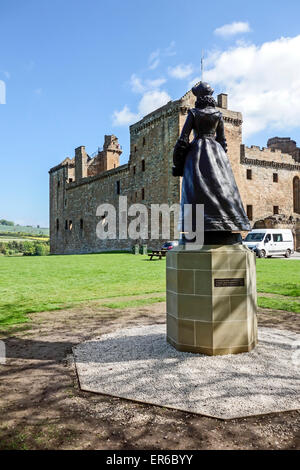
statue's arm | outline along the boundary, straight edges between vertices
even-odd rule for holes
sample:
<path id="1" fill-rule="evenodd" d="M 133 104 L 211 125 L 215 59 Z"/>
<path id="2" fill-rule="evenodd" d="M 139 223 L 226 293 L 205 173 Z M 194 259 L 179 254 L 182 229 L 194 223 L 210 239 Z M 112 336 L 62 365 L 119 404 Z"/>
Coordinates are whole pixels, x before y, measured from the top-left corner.
<path id="1" fill-rule="evenodd" d="M 221 115 L 221 117 L 218 124 L 216 132 L 216 141 L 220 143 L 226 153 L 227 151 L 227 143 L 225 135 L 223 118 Z"/>
<path id="2" fill-rule="evenodd" d="M 173 157 L 173 176 L 183 176 L 183 172 L 185 157 L 188 151 L 189 147 L 189 137 L 191 132 L 193 128 L 194 120 L 193 114 L 189 111 L 187 118 L 181 132 L 180 136 L 177 141 L 174 148 Z"/>
<path id="3" fill-rule="evenodd" d="M 191 110 L 189 110 L 188 113 L 186 120 L 181 132 L 180 136 L 178 140 L 181 140 L 187 143 L 188 145 L 189 141 L 189 137 L 191 132 L 193 128 L 194 120 L 194 116 Z"/>

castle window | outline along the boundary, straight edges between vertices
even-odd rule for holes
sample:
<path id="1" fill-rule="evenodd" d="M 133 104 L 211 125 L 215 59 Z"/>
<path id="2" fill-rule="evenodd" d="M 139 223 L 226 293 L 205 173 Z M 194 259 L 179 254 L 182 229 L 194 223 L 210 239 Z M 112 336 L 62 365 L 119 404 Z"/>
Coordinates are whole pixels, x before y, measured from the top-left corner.
<path id="1" fill-rule="evenodd" d="M 137 152 L 137 148 L 138 147 L 134 146 L 134 152 Z"/>
<path id="2" fill-rule="evenodd" d="M 119 196 L 120 192 L 120 181 L 117 181 L 116 184 L 116 192 Z"/>
<path id="3" fill-rule="evenodd" d="M 135 192 L 135 203 L 137 200 L 137 192 Z"/>
<path id="4" fill-rule="evenodd" d="M 80 222 L 80 229 L 83 230 L 83 220 L 81 217 Z"/>
<path id="5" fill-rule="evenodd" d="M 65 230 L 69 229 L 68 228 L 68 222 L 66 219 L 65 224 Z"/>
<path id="6" fill-rule="evenodd" d="M 60 185 L 60 181 L 58 180 L 57 186 L 59 189 Z"/>
<path id="7" fill-rule="evenodd" d="M 142 171 L 145 171 L 145 161 L 143 158 L 142 163 Z"/>
<path id="8" fill-rule="evenodd" d="M 144 136 L 143 138 L 143 146 L 145 146 L 146 141 Z"/>
<path id="9" fill-rule="evenodd" d="M 247 216 L 249 220 L 253 220 L 253 206 L 251 205 L 247 205 L 246 209 L 247 213 Z"/>
<path id="10" fill-rule="evenodd" d="M 246 172 L 246 177 L 248 180 L 252 180 L 252 171 L 251 169 L 247 169 Z"/>
<path id="11" fill-rule="evenodd" d="M 64 202 L 65 208 L 67 205 L 67 199 L 66 197 Z"/>
<path id="12" fill-rule="evenodd" d="M 278 181 L 278 173 L 273 173 L 273 182 L 277 183 Z"/>
<path id="13" fill-rule="evenodd" d="M 69 178 L 69 183 L 73 182 L 73 179 L 71 178 Z"/>
<path id="14" fill-rule="evenodd" d="M 73 225 L 72 224 L 72 220 L 69 220 L 69 230 L 72 231 Z"/>
<path id="15" fill-rule="evenodd" d="M 59 219 L 56 219 L 56 229 L 58 233 L 59 230 Z"/>
<path id="16" fill-rule="evenodd" d="M 135 176 L 136 172 L 136 167 L 134 164 L 133 169 L 133 173 Z"/>
<path id="17" fill-rule="evenodd" d="M 293 208 L 294 212 L 300 214 L 300 180 L 298 176 L 295 176 L 293 180 Z"/>
<path id="18" fill-rule="evenodd" d="M 275 215 L 279 214 L 279 206 L 273 206 L 273 215 Z"/>
<path id="19" fill-rule="evenodd" d="M 146 199 L 145 198 L 145 191 L 143 187 L 142 189 L 142 200 Z"/>

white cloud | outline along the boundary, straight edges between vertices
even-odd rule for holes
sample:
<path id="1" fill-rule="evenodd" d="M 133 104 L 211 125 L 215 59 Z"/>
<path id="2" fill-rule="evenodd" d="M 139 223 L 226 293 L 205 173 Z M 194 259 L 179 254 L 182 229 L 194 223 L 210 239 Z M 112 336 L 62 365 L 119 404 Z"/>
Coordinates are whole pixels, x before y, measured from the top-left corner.
<path id="1" fill-rule="evenodd" d="M 215 29 L 214 33 L 219 36 L 226 37 L 232 36 L 238 34 L 249 32 L 251 31 L 250 27 L 248 22 L 232 22 L 234 23 L 227 24 Z"/>
<path id="2" fill-rule="evenodd" d="M 166 83 L 166 79 L 162 77 L 163 78 L 160 78 L 152 80 L 146 80 L 146 87 L 150 89 L 155 89 L 159 88 L 162 84 Z"/>
<path id="3" fill-rule="evenodd" d="M 131 74 L 130 81 L 131 90 L 135 93 L 141 94 L 142 96 L 138 104 L 136 113 L 132 112 L 130 108 L 126 105 L 120 111 L 116 110 L 114 111 L 112 116 L 113 120 L 113 125 L 120 126 L 132 124 L 153 111 L 169 102 L 171 99 L 168 93 L 160 88 L 167 80 L 163 77 L 152 79 L 142 79 L 135 74 Z M 157 49 L 151 53 L 148 59 L 148 68 L 154 70 L 159 65 L 161 57 L 167 57 L 175 55 L 175 42 L 171 41 L 168 47 L 163 49 Z M 183 68 L 180 73 L 184 73 Z M 184 67 L 192 67 L 190 66 L 181 66 Z"/>
<path id="4" fill-rule="evenodd" d="M 172 56 L 176 55 L 175 46 L 175 41 L 171 41 L 168 47 L 164 49 L 164 55 L 167 56 Z"/>
<path id="5" fill-rule="evenodd" d="M 138 115 L 134 113 L 132 113 L 127 105 L 125 105 L 122 110 L 118 111 L 114 111 L 113 116 L 113 125 L 118 126 L 120 126 L 129 125 L 133 123 L 138 119 Z"/>
<path id="6" fill-rule="evenodd" d="M 144 94 L 140 102 L 138 107 L 140 116 L 142 117 L 143 116 L 166 104 L 167 102 L 171 100 L 171 99 L 167 92 L 158 90 L 153 90 L 155 91 L 150 91 Z"/>
<path id="7" fill-rule="evenodd" d="M 6 104 L 6 85 L 4 81 L 0 80 L 0 104 Z"/>
<path id="8" fill-rule="evenodd" d="M 169 67 L 168 72 L 171 77 L 179 79 L 184 79 L 188 77 L 193 73 L 194 69 L 194 67 L 190 64 L 184 65 L 186 64 L 180 64 L 176 66 L 172 68 L 173 67 Z"/>
<path id="9" fill-rule="evenodd" d="M 228 93 L 230 102 L 230 108 L 242 112 L 244 120 L 243 129 L 247 137 L 254 133 L 268 128 L 281 129 L 294 128 L 300 121 L 300 78 L 299 74 L 300 66 L 300 35 L 292 38 L 281 38 L 277 40 L 264 43 L 260 46 L 252 45 L 236 46 L 225 51 L 214 52 L 208 59 L 209 68 L 204 73 L 204 79 Z"/>
<path id="10" fill-rule="evenodd" d="M 38 95 L 41 95 L 42 93 L 42 88 L 38 88 L 34 90 L 34 93 Z"/>
<path id="11" fill-rule="evenodd" d="M 164 105 L 171 100 L 171 99 L 167 92 L 160 90 L 154 90 L 144 93 L 138 105 L 138 112 L 136 113 L 132 112 L 126 104 L 123 109 L 119 111 L 114 111 L 113 116 L 113 125 L 118 126 L 130 125 L 139 120 L 144 116 L 150 113 L 156 109 Z"/>
<path id="12" fill-rule="evenodd" d="M 153 70 L 156 69 L 159 64 L 160 60 L 159 58 L 160 54 L 160 50 L 158 48 L 157 50 L 152 52 L 149 57 L 148 61 L 149 67 L 149 69 Z"/>
<path id="13" fill-rule="evenodd" d="M 161 61 L 161 57 L 168 57 L 176 55 L 175 46 L 175 41 L 171 41 L 169 45 L 165 48 L 161 50 L 162 49 L 157 49 L 151 53 L 148 59 L 148 66 L 150 70 L 153 70 L 157 68 Z"/>
<path id="14" fill-rule="evenodd" d="M 132 74 L 130 80 L 131 88 L 133 92 L 138 93 L 142 93 L 145 91 L 145 87 L 141 79 L 134 74 Z"/>
<path id="15" fill-rule="evenodd" d="M 145 93 L 145 92 L 150 90 L 159 88 L 160 86 L 166 82 L 166 78 L 161 78 L 150 80 L 148 79 L 143 81 L 143 80 L 139 78 L 136 74 L 132 74 L 130 81 L 132 91 L 136 93 Z"/>

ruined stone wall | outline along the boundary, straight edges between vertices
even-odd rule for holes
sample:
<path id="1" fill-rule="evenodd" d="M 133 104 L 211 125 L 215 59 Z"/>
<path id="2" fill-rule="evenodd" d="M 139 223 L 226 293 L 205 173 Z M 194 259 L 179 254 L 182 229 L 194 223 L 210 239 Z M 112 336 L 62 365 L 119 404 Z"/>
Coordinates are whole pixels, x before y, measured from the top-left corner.
<path id="1" fill-rule="evenodd" d="M 75 171 L 74 167 L 69 168 L 68 164 L 59 166 L 56 170 L 50 172 L 49 176 L 50 182 L 49 186 L 50 190 L 49 198 L 50 204 L 50 253 L 60 253 L 64 251 L 65 241 L 64 222 L 65 224 L 64 216 L 67 204 L 66 187 L 70 178 L 75 178 Z"/>
<path id="2" fill-rule="evenodd" d="M 87 176 L 95 176 L 106 171 L 119 167 L 120 163 L 120 156 L 122 152 L 120 145 L 119 145 L 117 137 L 113 135 L 105 135 L 105 139 L 104 143 L 103 150 L 98 150 L 98 154 L 93 158 L 88 161 L 87 166 Z"/>
<path id="3" fill-rule="evenodd" d="M 278 206 L 278 213 L 296 217 L 300 215 L 293 212 L 293 180 L 296 175 L 300 176 L 300 165 L 296 163 L 292 156 L 288 154 L 284 154 L 279 150 L 266 149 L 255 146 L 247 147 L 241 146 L 241 156 L 239 188 L 241 193 L 244 206 L 251 205 L 253 214 L 253 221 L 261 219 L 274 214 L 274 206 Z M 247 170 L 251 171 L 251 179 L 247 179 Z"/>
<path id="4" fill-rule="evenodd" d="M 96 229 L 97 225 L 102 219 L 96 215 L 97 207 L 101 204 L 108 203 L 118 207 L 117 180 L 123 188 L 123 195 L 127 195 L 128 177 L 128 166 L 124 165 L 120 167 L 109 171 L 100 175 L 85 178 L 77 182 L 68 183 L 66 182 L 59 195 L 59 207 L 57 211 L 56 197 L 53 190 L 50 190 L 50 200 L 51 202 L 50 213 L 55 215 L 56 217 L 51 217 L 50 229 L 51 245 L 51 253 L 65 254 L 78 253 L 87 253 L 118 249 L 130 249 L 132 244 L 125 240 L 119 241 L 116 247 L 116 240 L 99 240 L 96 235 Z M 64 178 L 65 167 L 49 175 L 52 180 L 51 188 L 54 188 L 58 177 Z M 59 219 L 59 230 L 57 231 L 55 226 L 57 216 Z"/>

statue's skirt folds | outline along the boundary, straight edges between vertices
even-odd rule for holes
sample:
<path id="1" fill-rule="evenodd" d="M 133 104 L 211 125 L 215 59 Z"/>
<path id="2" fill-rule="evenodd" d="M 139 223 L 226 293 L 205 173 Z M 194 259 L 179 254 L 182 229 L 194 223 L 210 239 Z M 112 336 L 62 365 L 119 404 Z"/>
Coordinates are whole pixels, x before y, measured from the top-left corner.
<path id="1" fill-rule="evenodd" d="M 192 142 L 185 160 L 182 184 L 181 209 L 181 224 L 183 220 L 184 210 L 184 204 L 204 204 L 204 231 L 247 231 L 252 230 L 243 207 L 241 199 L 230 164 L 228 157 L 223 148 L 213 137 L 203 137 L 201 138 L 195 138 Z M 189 209 L 185 208 L 185 213 Z M 180 227 L 184 230 L 183 225 Z"/>

